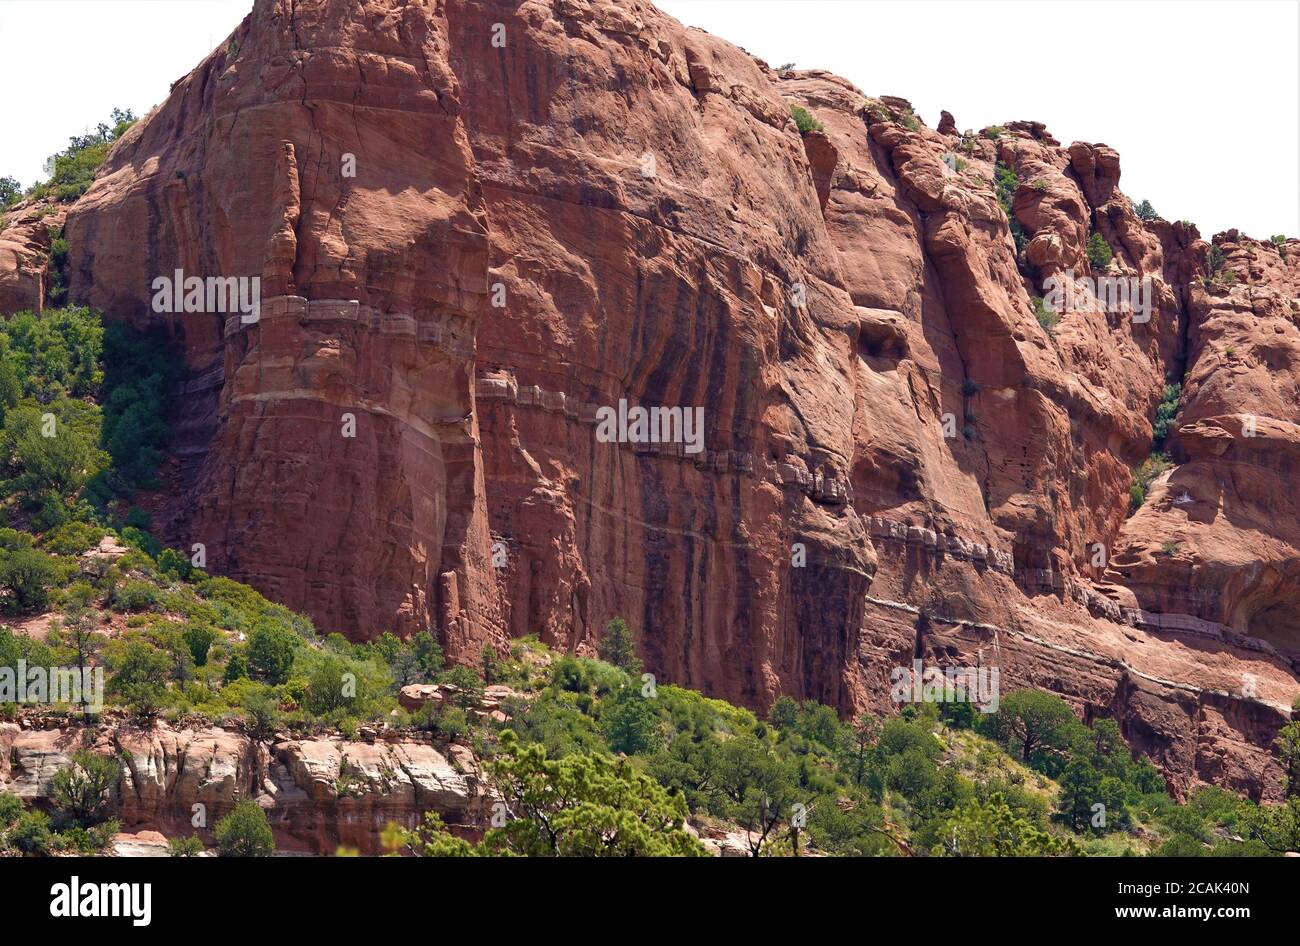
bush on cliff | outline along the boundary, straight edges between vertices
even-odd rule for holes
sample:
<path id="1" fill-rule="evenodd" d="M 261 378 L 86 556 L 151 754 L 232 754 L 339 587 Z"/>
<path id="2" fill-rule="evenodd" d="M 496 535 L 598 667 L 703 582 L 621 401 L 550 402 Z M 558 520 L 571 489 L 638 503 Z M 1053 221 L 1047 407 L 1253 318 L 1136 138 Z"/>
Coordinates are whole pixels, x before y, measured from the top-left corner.
<path id="1" fill-rule="evenodd" d="M 1086 248 L 1086 254 L 1093 271 L 1103 272 L 1108 268 L 1113 256 L 1113 251 L 1105 239 L 1101 234 L 1093 232 L 1088 240 Z"/>
<path id="2" fill-rule="evenodd" d="M 801 135 L 805 135 L 811 132 L 817 131 L 821 131 L 823 127 L 821 123 L 815 120 L 808 110 L 798 105 L 791 105 L 789 108 L 791 114 Z"/>
<path id="3" fill-rule="evenodd" d="M 219 856 L 226 857 L 267 857 L 274 853 L 274 836 L 264 811 L 255 801 L 245 800 L 237 803 L 232 812 L 217 822 L 214 829 Z"/>
<path id="4" fill-rule="evenodd" d="M 55 774 L 51 788 L 51 799 L 61 823 L 88 829 L 108 819 L 114 801 L 122 769 L 121 761 L 115 757 L 83 750 L 73 754 L 70 765 L 61 769 Z"/>
<path id="5" fill-rule="evenodd" d="M 1172 461 L 1165 453 L 1153 452 L 1138 468 L 1134 473 L 1130 491 L 1130 515 L 1135 512 L 1144 504 L 1147 493 L 1152 483 L 1160 476 L 1173 467 Z"/>
<path id="6" fill-rule="evenodd" d="M 30 194 L 40 197 L 51 193 L 61 201 L 74 200 L 88 189 L 99 167 L 107 156 L 111 146 L 137 119 L 130 109 L 122 110 L 114 108 L 111 117 L 112 124 L 100 123 L 95 131 L 85 135 L 71 137 L 69 147 L 52 157 L 52 173 L 49 181 L 31 189 Z"/>

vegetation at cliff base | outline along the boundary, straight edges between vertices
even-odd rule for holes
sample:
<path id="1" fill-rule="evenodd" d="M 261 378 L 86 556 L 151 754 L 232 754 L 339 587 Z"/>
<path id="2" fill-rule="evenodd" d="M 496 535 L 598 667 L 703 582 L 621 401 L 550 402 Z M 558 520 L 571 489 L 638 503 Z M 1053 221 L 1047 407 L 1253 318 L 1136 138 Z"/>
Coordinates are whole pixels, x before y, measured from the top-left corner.
<path id="1" fill-rule="evenodd" d="M 430 817 L 421 826 L 384 832 L 391 851 L 416 855 L 695 855 L 712 850 L 756 856 L 1185 855 L 1277 854 L 1300 847 L 1300 722 L 1284 728 L 1276 744 L 1289 796 L 1286 805 L 1260 806 L 1217 789 L 1200 788 L 1176 805 L 1152 762 L 1130 751 L 1115 720 L 1081 721 L 1061 698 L 1031 689 L 1006 692 L 993 713 L 964 702 L 901 704 L 898 711 L 844 719 L 830 706 L 781 696 L 764 716 L 645 674 L 634 626 L 615 616 L 583 654 L 558 653 L 531 637 L 478 650 L 449 667 L 440 640 L 429 631 L 353 642 L 227 578 L 213 576 L 195 555 L 166 547 L 150 532 L 151 516 L 132 502 L 153 482 L 166 442 L 166 400 L 177 379 L 162 343 L 103 326 L 89 310 L 69 309 L 16 318 L 0 328 L 0 454 L 8 497 L 0 508 L 0 606 L 15 616 L 49 616 L 43 635 L 0 627 L 0 666 L 103 667 L 107 677 L 107 718 L 147 729 L 163 718 L 178 727 L 227 726 L 262 744 L 329 733 L 345 742 L 384 734 L 431 743 L 451 759 L 470 752 L 486 790 L 483 809 L 452 826 Z M 32 855 L 105 849 L 111 842 L 123 759 L 78 751 L 37 809 L 0 794 L 0 852 Z M 202 836 L 173 840 L 172 855 L 193 856 L 206 840 L 225 856 L 271 854 L 275 838 L 257 801 L 242 800 Z M 85 707 L 52 704 L 23 711 L 70 731 L 85 725 Z M 357 774 L 342 767 L 338 793 L 359 792 Z M 429 697 L 422 705 L 400 690 L 414 683 Z M 4 702 L 0 714 L 12 720 L 20 708 Z"/>

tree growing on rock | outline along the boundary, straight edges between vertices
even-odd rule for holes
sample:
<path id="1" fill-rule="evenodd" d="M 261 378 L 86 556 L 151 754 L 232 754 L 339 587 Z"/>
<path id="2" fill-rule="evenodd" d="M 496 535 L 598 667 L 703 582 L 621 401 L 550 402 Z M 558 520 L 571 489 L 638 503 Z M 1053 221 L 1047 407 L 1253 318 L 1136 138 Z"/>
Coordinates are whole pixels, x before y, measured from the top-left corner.
<path id="1" fill-rule="evenodd" d="M 117 757 L 81 750 L 72 755 L 72 764 L 61 769 L 54 776 L 51 789 L 51 798 L 60 823 L 88 828 L 105 821 L 111 811 L 122 770 L 121 762 Z"/>
<path id="2" fill-rule="evenodd" d="M 225 857 L 259 857 L 270 856 L 274 850 L 274 837 L 265 813 L 256 802 L 249 800 L 239 801 L 231 813 L 217 822 L 214 829 L 219 855 Z"/>

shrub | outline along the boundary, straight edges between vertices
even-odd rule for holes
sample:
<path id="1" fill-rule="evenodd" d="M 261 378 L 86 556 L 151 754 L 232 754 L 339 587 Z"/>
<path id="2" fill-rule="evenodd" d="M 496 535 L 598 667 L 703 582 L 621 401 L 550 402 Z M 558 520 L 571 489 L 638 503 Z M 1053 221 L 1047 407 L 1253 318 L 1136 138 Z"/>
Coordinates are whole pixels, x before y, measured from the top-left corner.
<path id="1" fill-rule="evenodd" d="M 166 654 L 138 636 L 121 641 L 109 654 L 108 662 L 114 673 L 108 684 L 108 692 L 121 700 L 139 716 L 146 718 L 156 715 L 163 702 L 171 662 Z"/>
<path id="2" fill-rule="evenodd" d="M 1014 219 L 1013 212 L 1013 203 L 1015 194 L 1019 186 L 1019 177 L 1013 168 L 998 161 L 995 165 L 995 188 L 998 200 L 1009 220 Z"/>
<path id="3" fill-rule="evenodd" d="M 116 611 L 131 612 L 141 612 L 157 608 L 160 600 L 158 589 L 151 583 L 143 580 L 132 580 L 115 587 L 109 598 L 109 607 Z"/>
<path id="4" fill-rule="evenodd" d="M 219 855 L 225 857 L 269 857 L 274 851 L 274 836 L 264 811 L 256 802 L 249 800 L 239 801 L 231 813 L 217 822 L 214 829 Z"/>
<path id="5" fill-rule="evenodd" d="M 247 653 L 249 674 L 253 679 L 262 680 L 274 685 L 282 684 L 287 680 L 293 665 L 295 652 L 299 640 L 293 632 L 277 624 L 267 621 L 255 627 L 249 636 Z"/>
<path id="6" fill-rule="evenodd" d="M 1216 244 L 1212 244 L 1207 251 L 1207 269 L 1211 279 L 1215 276 L 1226 262 L 1226 254 L 1222 247 Z"/>
<path id="7" fill-rule="evenodd" d="M 20 817 L 24 810 L 22 801 L 18 796 L 8 793 L 0 793 L 0 829 L 12 824 Z"/>
<path id="8" fill-rule="evenodd" d="M 1130 515 L 1143 505 L 1151 483 L 1162 474 L 1173 466 L 1172 462 L 1169 457 L 1162 453 L 1154 452 L 1135 470 L 1130 492 Z"/>
<path id="9" fill-rule="evenodd" d="M 31 549 L 18 549 L 10 551 L 0 551 L 0 590 L 5 594 L 0 604 L 9 613 L 34 613 L 47 609 L 49 602 L 49 590 L 59 576 L 53 559 L 41 552 Z"/>
<path id="10" fill-rule="evenodd" d="M 815 120 L 811 114 L 803 107 L 796 105 L 790 105 L 789 109 L 792 116 L 801 135 L 816 131 L 821 131 L 823 127 L 821 123 Z"/>
<path id="11" fill-rule="evenodd" d="M 1047 306 L 1043 298 L 1035 295 L 1032 300 L 1036 318 L 1041 327 L 1051 335 L 1059 320 L 1059 315 Z"/>
<path id="12" fill-rule="evenodd" d="M 1112 249 L 1101 234 L 1094 232 L 1089 238 L 1086 249 L 1086 254 L 1092 268 L 1097 271 L 1103 271 L 1107 269 L 1113 257 Z"/>
<path id="13" fill-rule="evenodd" d="M 169 838 L 167 844 L 169 857 L 194 857 L 204 852 L 204 845 L 200 837 L 195 834 L 185 837 L 178 836 Z"/>
<path id="14" fill-rule="evenodd" d="M 1162 393 L 1162 399 L 1157 409 L 1156 417 L 1153 427 L 1153 448 L 1158 449 L 1162 447 L 1177 414 L 1181 393 L 1181 383 L 1165 384 Z"/>
<path id="15" fill-rule="evenodd" d="M 103 527 L 82 521 L 69 521 L 46 533 L 41 542 L 42 547 L 53 554 L 70 556 L 80 554 L 95 547 L 108 531 Z"/>
<path id="16" fill-rule="evenodd" d="M 217 636 L 217 632 L 210 626 L 203 624 L 187 624 L 182 633 L 183 638 L 189 650 L 195 666 L 200 667 L 206 665 L 209 652 L 211 645 Z"/>
<path id="17" fill-rule="evenodd" d="M 135 122 L 136 118 L 130 110 L 121 110 L 114 108 L 112 112 L 112 125 L 100 123 L 96 131 L 87 135 L 71 137 L 68 149 L 53 156 L 53 173 L 46 187 L 55 193 L 59 200 L 74 200 L 88 189 L 100 165 L 107 156 L 112 144 Z"/>
<path id="18" fill-rule="evenodd" d="M 49 826 L 49 818 L 45 813 L 38 811 L 30 811 L 21 815 L 7 836 L 8 842 L 25 855 L 30 856 L 44 856 L 50 853 L 53 839 Z"/>
<path id="19" fill-rule="evenodd" d="M 89 828 L 107 819 L 121 774 L 121 763 L 118 758 L 83 750 L 72 755 L 72 764 L 59 770 L 52 780 L 51 800 L 63 823 Z"/>

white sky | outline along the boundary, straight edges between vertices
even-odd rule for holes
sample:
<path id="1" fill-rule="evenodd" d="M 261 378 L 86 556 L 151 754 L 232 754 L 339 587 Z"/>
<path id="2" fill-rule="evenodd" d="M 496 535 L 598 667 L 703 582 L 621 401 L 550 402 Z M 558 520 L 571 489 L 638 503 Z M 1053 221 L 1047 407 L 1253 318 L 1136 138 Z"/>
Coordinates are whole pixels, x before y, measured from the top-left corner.
<path id="1" fill-rule="evenodd" d="M 941 107 L 953 112 L 960 129 L 1020 119 L 1041 120 L 1060 141 L 1104 141 L 1122 153 L 1122 190 L 1136 199 L 1148 198 L 1166 218 L 1194 220 L 1206 236 L 1236 226 L 1258 239 L 1278 232 L 1300 237 L 1300 3 L 1295 0 L 1153 0 L 1121 2 L 929 0 L 658 0 L 659 7 L 688 25 L 701 26 L 777 66 L 793 60 L 799 68 L 825 68 L 844 76 L 867 93 L 907 97 L 927 124 L 936 125 Z M 251 8 L 251 0 L 0 0 L 0 128 L 0 176 L 13 175 L 27 186 L 40 178 L 43 160 L 121 106 L 142 114 L 166 97 L 171 82 L 183 76 L 228 34 Z"/>

